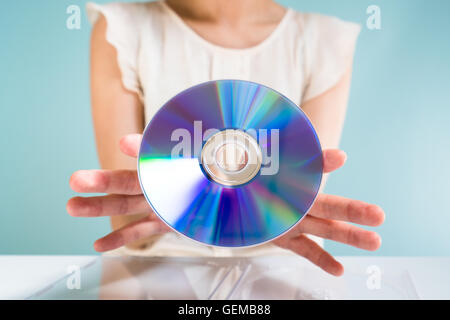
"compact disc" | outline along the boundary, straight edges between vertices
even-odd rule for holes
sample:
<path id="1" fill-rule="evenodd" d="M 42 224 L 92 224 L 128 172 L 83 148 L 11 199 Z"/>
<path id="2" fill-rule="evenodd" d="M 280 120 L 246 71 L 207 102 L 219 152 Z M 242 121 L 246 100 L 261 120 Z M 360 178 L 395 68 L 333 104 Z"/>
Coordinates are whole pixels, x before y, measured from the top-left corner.
<path id="1" fill-rule="evenodd" d="M 240 247 L 256 245 L 272 240 L 288 231 L 304 217 L 318 194 L 323 172 L 323 160 L 321 147 L 313 126 L 301 109 L 287 98 L 271 88 L 256 83 L 239 80 L 220 80 L 199 84 L 180 93 L 164 104 L 151 120 L 144 131 L 138 159 L 139 178 L 144 195 L 156 214 L 174 230 L 192 239 L 208 245 L 227 247 Z"/>

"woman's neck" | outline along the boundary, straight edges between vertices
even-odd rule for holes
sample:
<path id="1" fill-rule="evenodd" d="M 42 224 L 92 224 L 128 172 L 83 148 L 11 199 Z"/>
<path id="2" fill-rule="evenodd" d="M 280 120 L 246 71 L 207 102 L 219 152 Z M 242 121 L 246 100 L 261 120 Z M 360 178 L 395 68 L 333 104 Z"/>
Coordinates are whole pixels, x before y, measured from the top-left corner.
<path id="1" fill-rule="evenodd" d="M 166 3 L 182 18 L 189 21 L 201 21 L 205 23 L 212 23 L 232 26 L 236 26 L 246 24 L 275 23 L 281 20 L 285 12 L 284 8 L 271 0 L 190 0 L 166 0 Z"/>

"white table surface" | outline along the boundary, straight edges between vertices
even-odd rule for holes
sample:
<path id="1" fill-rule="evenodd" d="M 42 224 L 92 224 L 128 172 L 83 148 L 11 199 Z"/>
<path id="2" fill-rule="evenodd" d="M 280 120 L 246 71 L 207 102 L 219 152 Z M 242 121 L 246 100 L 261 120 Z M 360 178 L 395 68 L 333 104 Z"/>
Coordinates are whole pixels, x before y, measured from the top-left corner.
<path id="1" fill-rule="evenodd" d="M 382 275 L 402 286 L 411 281 L 413 285 L 408 287 L 409 292 L 413 292 L 420 299 L 450 299 L 450 257 L 337 257 L 342 262 L 346 270 L 345 274 L 337 280 L 333 277 L 326 275 L 304 259 L 300 259 L 306 270 L 310 270 L 312 279 L 317 279 L 326 287 L 329 283 L 330 287 L 340 283 L 355 281 L 355 275 L 359 275 L 361 283 L 356 286 L 347 298 L 365 298 L 361 293 L 362 287 L 367 286 L 366 282 L 373 270 L 380 270 Z M 99 260 L 99 256 L 41 256 L 19 255 L 2 255 L 0 259 L 0 299 L 24 299 L 35 293 L 68 274 L 68 267 L 75 265 L 82 267 Z M 382 293 L 378 298 L 392 298 L 389 296 L 384 297 Z M 405 274 L 408 279 L 405 280 Z"/>

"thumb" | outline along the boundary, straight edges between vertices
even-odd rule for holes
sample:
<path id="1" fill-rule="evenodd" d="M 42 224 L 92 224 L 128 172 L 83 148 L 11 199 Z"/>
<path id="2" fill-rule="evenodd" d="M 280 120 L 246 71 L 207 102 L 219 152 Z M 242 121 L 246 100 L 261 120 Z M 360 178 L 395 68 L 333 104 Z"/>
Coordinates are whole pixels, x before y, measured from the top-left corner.
<path id="1" fill-rule="evenodd" d="M 341 150 L 337 149 L 328 149 L 323 151 L 324 170 L 325 174 L 336 170 L 343 166 L 347 158 L 347 156 L 345 152 Z"/>
<path id="2" fill-rule="evenodd" d="M 142 134 L 130 134 L 121 138 L 119 143 L 120 149 L 123 153 L 129 156 L 133 157 L 137 157 L 139 151 L 140 145 L 142 138 Z"/>

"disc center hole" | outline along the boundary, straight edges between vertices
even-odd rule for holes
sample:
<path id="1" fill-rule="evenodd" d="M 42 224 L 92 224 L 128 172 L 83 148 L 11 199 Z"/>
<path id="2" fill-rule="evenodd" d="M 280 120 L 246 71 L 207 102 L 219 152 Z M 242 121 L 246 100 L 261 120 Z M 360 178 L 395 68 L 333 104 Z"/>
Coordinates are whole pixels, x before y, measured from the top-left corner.
<path id="1" fill-rule="evenodd" d="M 217 165 L 223 170 L 230 172 L 237 172 L 245 168 L 248 163 L 248 154 L 244 147 L 237 143 L 227 142 L 219 147 L 216 152 L 215 156 Z"/>

